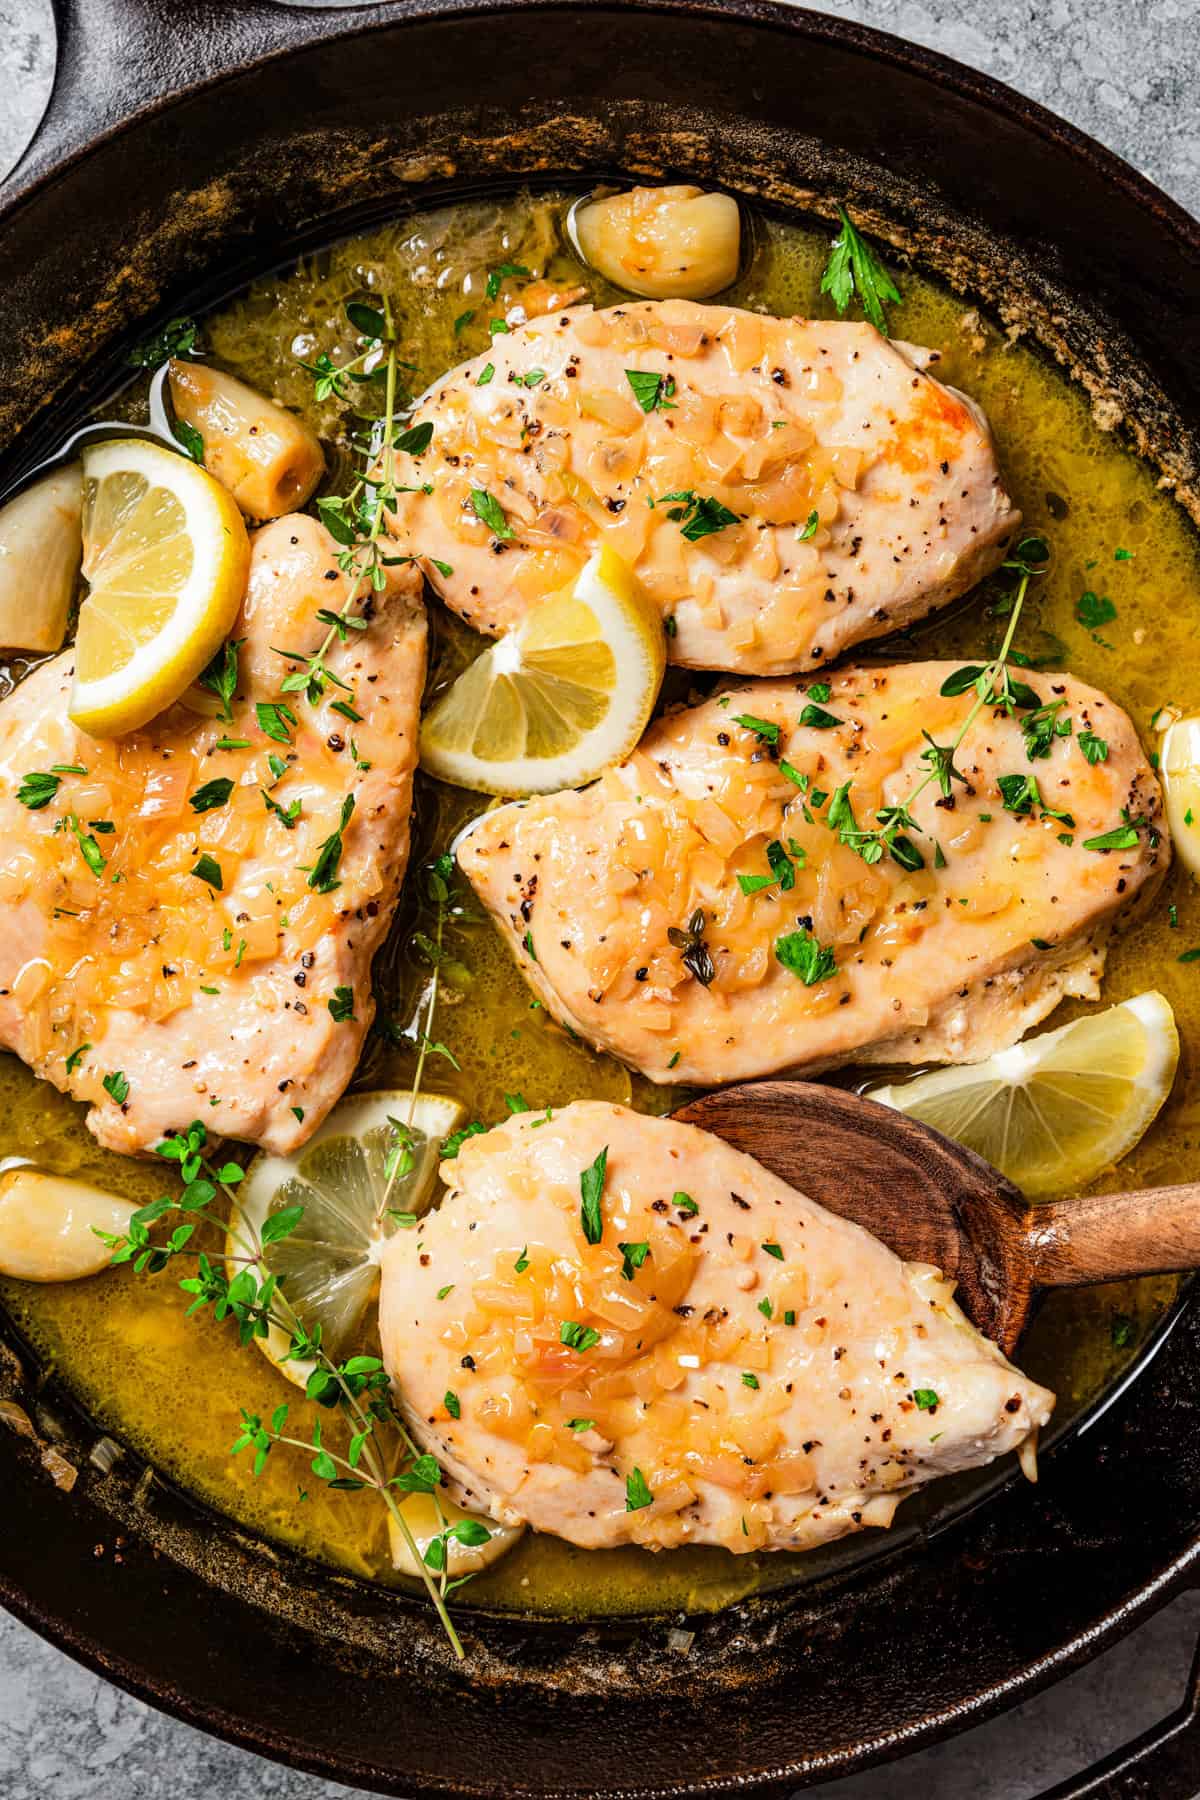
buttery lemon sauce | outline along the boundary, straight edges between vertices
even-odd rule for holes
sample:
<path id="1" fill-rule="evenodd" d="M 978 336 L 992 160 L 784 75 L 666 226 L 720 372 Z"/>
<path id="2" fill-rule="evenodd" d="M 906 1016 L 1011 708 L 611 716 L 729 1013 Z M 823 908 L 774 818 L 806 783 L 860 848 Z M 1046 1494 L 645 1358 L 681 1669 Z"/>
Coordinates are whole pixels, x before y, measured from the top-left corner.
<path id="1" fill-rule="evenodd" d="M 941 350 L 937 374 L 984 405 L 1027 528 L 1051 537 L 1055 564 L 1028 599 L 1016 646 L 1042 666 L 1069 669 L 1126 707 L 1151 750 L 1151 715 L 1164 702 L 1200 710 L 1200 554 L 1192 527 L 1147 469 L 1093 423 L 1085 399 L 1058 373 L 931 284 L 901 272 L 904 303 L 890 314 L 894 334 Z M 104 1429 L 189 1491 L 246 1526 L 354 1573 L 389 1580 L 383 1511 L 368 1495 L 328 1492 L 299 1452 L 277 1449 L 257 1483 L 246 1460 L 229 1458 L 242 1407 L 265 1416 L 286 1398 L 300 1427 L 308 1404 L 254 1349 L 240 1349 L 231 1327 L 186 1317 L 175 1270 L 153 1278 L 120 1270 L 62 1287 L 0 1282 L 0 1298 L 23 1336 Z M 303 412 L 328 443 L 338 444 L 325 491 L 345 489 L 344 416 L 334 401 L 318 405 L 298 359 L 354 346 L 342 302 L 387 291 L 401 328 L 413 391 L 488 343 L 487 272 L 518 262 L 605 305 L 620 297 L 562 247 L 562 197 L 474 202 L 396 221 L 259 282 L 203 324 L 214 357 L 234 373 Z M 459 1096 L 473 1119 L 502 1118 L 505 1094 L 519 1092 L 536 1108 L 594 1096 L 666 1111 L 677 1099 L 573 1041 L 534 1003 L 489 923 L 456 927 L 452 950 L 472 974 L 468 987 L 444 990 L 436 1031 L 462 1067 L 434 1058 L 425 1086 Z M 756 1588 L 806 1576 L 885 1541 L 871 1533 L 811 1556 L 731 1556 L 720 1550 L 581 1552 L 555 1540 L 526 1538 L 494 1571 L 464 1589 L 458 1601 L 560 1613 L 613 1613 L 718 1606 Z M 1110 949 L 1103 995 L 1108 1003 L 1157 986 L 1174 1007 L 1184 1048 L 1172 1098 L 1136 1150 L 1095 1187 L 1173 1182 L 1193 1176 L 1200 1125 L 1200 963 L 1180 964 L 1180 952 L 1200 945 L 1200 895 L 1177 861 L 1151 915 Z M 1059 1392 L 1059 1426 L 1119 1374 L 1172 1299 L 1176 1282 L 1158 1279 L 1050 1298 L 1021 1349 L 1021 1366 Z M 0 1057 L 0 1155 L 95 1181 L 145 1202 L 166 1189 L 164 1169 L 102 1152 L 83 1126 L 83 1109 L 36 1080 L 14 1057 Z M 755 217 L 743 276 L 727 299 L 775 314 L 829 315 L 818 289 L 827 236 Z M 1005 588 L 998 580 L 889 647 L 894 656 L 982 658 L 999 644 L 990 607 Z M 381 1013 L 404 1031 L 428 976 L 412 944 L 415 916 L 407 899 L 375 971 Z M 481 799 L 419 780 L 412 868 L 446 847 L 459 825 L 481 809 Z M 407 1047 L 373 1033 L 354 1085 L 407 1087 L 413 1070 Z M 472 635 L 435 606 L 431 686 L 442 685 L 472 655 Z M 930 1517 L 982 1477 L 938 1484 L 902 1508 L 897 1529 Z M 1112 600 L 1117 616 L 1094 632 L 1077 619 L 1078 597 L 1087 590 Z M 692 678 L 669 671 L 666 695 L 680 698 Z M 142 386 L 124 398 L 130 418 L 145 404 Z"/>

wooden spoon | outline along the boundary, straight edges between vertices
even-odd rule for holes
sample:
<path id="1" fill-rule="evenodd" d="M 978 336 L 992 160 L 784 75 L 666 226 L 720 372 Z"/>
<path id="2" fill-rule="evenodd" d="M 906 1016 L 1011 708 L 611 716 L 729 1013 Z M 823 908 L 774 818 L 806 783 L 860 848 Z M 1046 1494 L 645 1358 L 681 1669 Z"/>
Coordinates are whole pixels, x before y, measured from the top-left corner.
<path id="1" fill-rule="evenodd" d="M 898 1111 L 834 1087 L 796 1081 L 761 1081 L 715 1091 L 678 1110 L 674 1118 L 705 1128 L 756 1159 L 828 1210 L 862 1225 L 904 1259 L 937 1265 L 956 1285 L 958 1302 L 977 1327 L 1009 1355 L 1016 1347 L 1039 1291 L 1200 1267 L 1200 1183 L 1031 1205 L 1014 1185 L 980 1157 Z"/>

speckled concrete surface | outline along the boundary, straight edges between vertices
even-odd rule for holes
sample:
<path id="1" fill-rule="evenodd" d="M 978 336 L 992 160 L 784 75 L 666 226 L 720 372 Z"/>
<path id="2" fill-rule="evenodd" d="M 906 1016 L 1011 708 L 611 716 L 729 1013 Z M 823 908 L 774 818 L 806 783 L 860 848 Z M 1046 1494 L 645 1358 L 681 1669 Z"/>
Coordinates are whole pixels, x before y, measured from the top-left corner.
<path id="1" fill-rule="evenodd" d="M 1200 69 L 1200 0 L 997 0 L 968 10 L 960 0 L 904 0 L 887 8 L 857 0 L 834 0 L 818 9 L 874 24 L 957 57 L 1046 103 L 1124 155 L 1193 212 L 1200 212 L 1200 113 L 1195 98 Z M 332 1800 L 353 1790 L 285 1770 L 205 1737 L 124 1696 L 0 1613 L 0 1793 L 4 1800 L 202 1800 L 218 1793 L 230 1800 Z M 1179 1701 L 1200 1622 L 1200 1594 L 1188 1595 L 1091 1666 L 1015 1713 L 888 1769 L 845 1779 L 820 1791 L 831 1800 L 892 1800 L 901 1792 L 938 1800 L 1030 1800 L 1166 1714 Z M 45 105 L 52 58 L 49 0 L 0 0 L 0 171 L 10 166 Z"/>

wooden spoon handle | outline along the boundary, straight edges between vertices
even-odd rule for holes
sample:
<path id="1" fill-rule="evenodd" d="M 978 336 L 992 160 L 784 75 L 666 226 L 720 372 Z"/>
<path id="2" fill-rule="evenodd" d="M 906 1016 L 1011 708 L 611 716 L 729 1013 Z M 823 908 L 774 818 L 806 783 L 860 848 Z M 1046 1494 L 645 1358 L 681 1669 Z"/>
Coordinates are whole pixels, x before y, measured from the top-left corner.
<path id="1" fill-rule="evenodd" d="M 1073 1286 L 1159 1272 L 1173 1272 L 1200 1267 L 1200 1183 L 1061 1201 L 1035 1207 L 1027 1217 L 1027 1237 L 1033 1285 L 1044 1288 Z"/>

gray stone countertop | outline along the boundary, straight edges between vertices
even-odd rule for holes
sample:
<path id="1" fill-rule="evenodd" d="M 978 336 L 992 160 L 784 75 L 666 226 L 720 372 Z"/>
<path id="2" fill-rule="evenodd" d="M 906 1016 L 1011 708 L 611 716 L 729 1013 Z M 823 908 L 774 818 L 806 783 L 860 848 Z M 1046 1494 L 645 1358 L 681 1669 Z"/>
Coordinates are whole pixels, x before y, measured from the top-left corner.
<path id="1" fill-rule="evenodd" d="M 1200 0 L 991 0 L 987 7 L 964 8 L 961 0 L 902 0 L 887 9 L 864 0 L 813 0 L 814 9 L 871 24 L 932 47 L 996 77 L 1049 106 L 1116 150 L 1194 213 L 1200 213 Z M 134 1700 L 65 1657 L 8 1616 L 0 1613 L 0 1795 L 9 1800 L 201 1800 L 332 1800 L 353 1790 L 288 1770 L 205 1737 Z M 819 1789 L 830 1800 L 890 1800 L 900 1792 L 937 1800 L 1029 1800 L 1164 1716 L 1181 1698 L 1200 1620 L 1200 1593 L 1186 1596 L 1097 1661 L 1017 1711 L 903 1762 Z M 49 0 L 0 0 L 0 171 L 10 166 L 39 117 L 48 91 L 54 51 Z"/>

